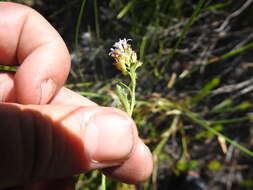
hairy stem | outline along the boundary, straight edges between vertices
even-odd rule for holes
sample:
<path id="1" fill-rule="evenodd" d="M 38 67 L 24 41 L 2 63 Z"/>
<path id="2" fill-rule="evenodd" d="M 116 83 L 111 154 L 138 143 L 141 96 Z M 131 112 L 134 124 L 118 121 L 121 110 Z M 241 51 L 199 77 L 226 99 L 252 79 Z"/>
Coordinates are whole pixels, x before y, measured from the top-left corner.
<path id="1" fill-rule="evenodd" d="M 134 72 L 132 73 L 130 73 L 131 84 L 130 85 L 131 92 L 130 93 L 131 98 L 130 103 L 130 112 L 128 113 L 131 117 L 132 116 L 134 108 L 136 101 L 135 97 L 136 85 L 136 73 Z"/>

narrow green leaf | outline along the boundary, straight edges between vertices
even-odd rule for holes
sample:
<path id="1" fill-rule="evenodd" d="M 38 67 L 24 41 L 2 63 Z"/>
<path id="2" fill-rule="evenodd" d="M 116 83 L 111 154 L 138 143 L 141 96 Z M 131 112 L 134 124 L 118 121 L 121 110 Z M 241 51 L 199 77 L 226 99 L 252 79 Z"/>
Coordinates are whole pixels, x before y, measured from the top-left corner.
<path id="1" fill-rule="evenodd" d="M 233 104 L 233 100 L 230 98 L 228 98 L 224 100 L 220 103 L 214 106 L 212 110 L 211 109 L 210 113 L 216 113 L 222 111 L 222 110 L 227 108 L 231 106 Z"/>
<path id="2" fill-rule="evenodd" d="M 0 71 L 12 72 L 16 72 L 18 68 L 18 66 L 8 66 L 0 65 Z"/>
<path id="3" fill-rule="evenodd" d="M 145 50 L 147 42 L 148 37 L 146 36 L 145 35 L 142 39 L 142 41 L 140 47 L 140 60 L 143 61 L 144 57 Z"/>
<path id="4" fill-rule="evenodd" d="M 94 12 L 95 22 L 95 26 L 97 39 L 100 39 L 100 31 L 99 20 L 98 9 L 97 0 L 93 0 Z"/>
<path id="5" fill-rule="evenodd" d="M 204 11 L 208 11 L 216 9 L 220 9 L 228 6 L 231 5 L 231 2 L 227 2 L 225 3 L 220 3 L 212 5 L 204 9 Z"/>
<path id="6" fill-rule="evenodd" d="M 77 61 L 78 69 L 80 76 L 83 81 L 84 77 L 81 71 L 82 71 L 80 61 L 80 54 L 79 43 L 80 29 L 82 18 L 84 14 L 85 4 L 86 6 L 86 0 L 83 0 L 81 6 L 79 14 L 77 20 L 77 22 L 75 30 L 75 49 L 77 56 Z"/>
<path id="7" fill-rule="evenodd" d="M 128 11 L 132 8 L 136 0 L 131 0 L 133 1 L 128 2 L 126 6 L 121 10 L 117 16 L 117 19 L 120 19 L 126 15 Z"/>
<path id="8" fill-rule="evenodd" d="M 218 78 L 214 78 L 205 85 L 204 88 L 201 89 L 195 96 L 191 98 L 190 103 L 191 104 L 195 104 L 197 103 L 210 93 L 210 91 L 214 88 L 219 85 L 220 81 L 220 79 Z"/>

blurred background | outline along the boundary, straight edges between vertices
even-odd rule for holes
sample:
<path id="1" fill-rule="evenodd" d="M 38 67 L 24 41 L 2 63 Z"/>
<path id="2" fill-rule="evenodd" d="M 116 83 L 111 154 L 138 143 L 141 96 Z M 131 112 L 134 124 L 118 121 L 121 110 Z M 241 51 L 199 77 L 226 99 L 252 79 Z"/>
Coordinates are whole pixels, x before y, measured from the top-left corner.
<path id="1" fill-rule="evenodd" d="M 128 80 L 112 65 L 113 61 L 108 55 L 110 47 L 121 38 L 132 39 L 131 45 L 144 65 L 138 70 L 137 89 L 137 104 L 133 116 L 138 126 L 140 135 L 153 152 L 155 166 L 153 174 L 145 183 L 138 185 L 127 185 L 108 179 L 107 189 L 126 190 L 165 190 L 169 189 L 186 190 L 244 190 L 253 189 L 253 130 L 252 126 L 253 108 L 253 0 L 103 0 L 18 0 L 12 2 L 18 2 L 33 7 L 45 17 L 57 30 L 61 34 L 69 49 L 72 59 L 72 68 L 66 86 L 104 106 L 118 106 L 119 101 L 115 93 L 115 86 L 118 80 Z M 81 190 L 100 189 L 101 174 L 96 171 L 81 176 L 75 188 Z"/>

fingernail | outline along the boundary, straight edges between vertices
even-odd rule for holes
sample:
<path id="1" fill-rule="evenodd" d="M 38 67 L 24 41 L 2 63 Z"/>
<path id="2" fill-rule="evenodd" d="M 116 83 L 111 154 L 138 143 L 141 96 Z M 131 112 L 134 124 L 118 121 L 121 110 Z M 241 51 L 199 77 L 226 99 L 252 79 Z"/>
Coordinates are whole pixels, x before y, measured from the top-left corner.
<path id="1" fill-rule="evenodd" d="M 56 90 L 56 86 L 55 82 L 51 79 L 49 79 L 45 81 L 41 84 L 41 96 L 39 102 L 39 104 L 45 104 L 49 102 L 50 100 L 54 95 Z"/>
<path id="2" fill-rule="evenodd" d="M 107 114 L 100 113 L 91 117 L 86 126 L 85 139 L 85 147 L 93 163 L 98 163 L 103 164 L 109 163 L 110 165 L 114 165 L 123 161 L 127 159 L 132 150 L 134 144 L 134 140 L 133 129 L 131 120 L 117 113 L 110 114 L 106 113 Z"/>

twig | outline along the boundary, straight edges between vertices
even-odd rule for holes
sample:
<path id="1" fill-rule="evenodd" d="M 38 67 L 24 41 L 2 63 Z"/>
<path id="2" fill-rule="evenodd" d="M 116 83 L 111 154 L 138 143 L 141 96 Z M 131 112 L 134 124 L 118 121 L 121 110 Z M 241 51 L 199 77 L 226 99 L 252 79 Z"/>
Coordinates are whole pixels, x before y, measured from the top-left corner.
<path id="1" fill-rule="evenodd" d="M 234 96 L 233 98 L 236 98 L 240 96 L 248 93 L 252 91 L 253 89 L 253 85 L 252 85 L 248 86 L 248 87 L 243 89 L 243 90 L 239 92 L 235 95 Z"/>
<path id="2" fill-rule="evenodd" d="M 253 83 L 253 79 L 249 79 L 249 80 L 244 81 L 240 83 L 231 85 L 227 85 L 212 91 L 212 95 L 216 95 L 224 93 L 231 93 L 237 90 L 239 90 Z"/>
<path id="3" fill-rule="evenodd" d="M 229 23 L 231 19 L 234 19 L 232 18 L 236 17 L 242 13 L 253 1 L 253 0 L 247 0 L 242 6 L 242 7 L 227 17 L 226 19 L 221 26 L 217 29 L 216 28 L 216 32 L 220 32 L 224 31 L 224 30 Z"/>

